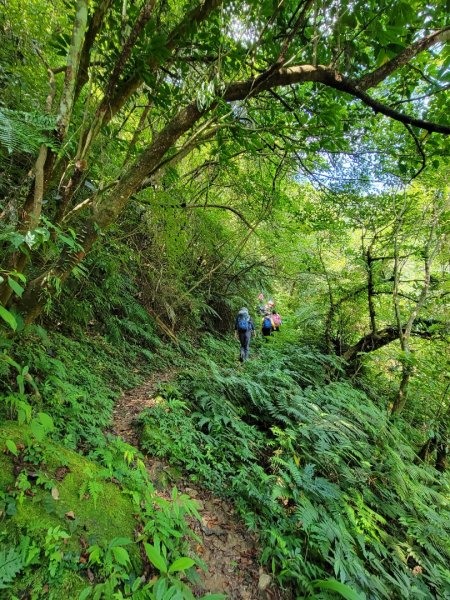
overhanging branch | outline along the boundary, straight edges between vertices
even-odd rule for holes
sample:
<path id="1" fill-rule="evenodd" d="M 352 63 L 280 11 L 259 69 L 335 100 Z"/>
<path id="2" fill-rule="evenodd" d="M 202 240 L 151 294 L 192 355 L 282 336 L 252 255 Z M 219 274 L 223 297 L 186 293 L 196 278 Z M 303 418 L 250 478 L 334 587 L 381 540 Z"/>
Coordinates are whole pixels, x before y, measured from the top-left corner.
<path id="1" fill-rule="evenodd" d="M 357 82 L 347 78 L 335 70 L 322 65 L 315 66 L 305 64 L 284 68 L 280 68 L 273 72 L 268 78 L 260 77 L 230 84 L 226 89 L 223 96 L 226 101 L 244 100 L 260 93 L 274 88 L 308 82 L 316 82 L 346 93 L 359 99 L 376 113 L 380 113 L 397 121 L 429 131 L 449 135 L 450 131 L 450 126 L 443 125 L 412 117 L 394 109 L 373 98 L 362 89 Z"/>
<path id="2" fill-rule="evenodd" d="M 409 62 L 413 57 L 426 50 L 432 46 L 439 43 L 444 43 L 450 39 L 450 26 L 448 26 L 436 31 L 412 44 L 406 48 L 396 56 L 369 74 L 363 77 L 358 80 L 358 87 L 362 90 L 366 90 L 377 85 L 391 74 Z"/>

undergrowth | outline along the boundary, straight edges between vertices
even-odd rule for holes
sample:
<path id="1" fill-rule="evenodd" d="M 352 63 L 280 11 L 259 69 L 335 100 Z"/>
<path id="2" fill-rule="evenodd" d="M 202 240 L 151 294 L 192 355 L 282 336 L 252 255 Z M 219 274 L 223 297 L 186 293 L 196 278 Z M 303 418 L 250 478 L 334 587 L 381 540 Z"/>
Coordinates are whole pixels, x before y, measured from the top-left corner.
<path id="1" fill-rule="evenodd" d="M 188 539 L 198 540 L 187 524 L 186 517 L 199 518 L 195 501 L 173 489 L 170 501 L 160 497 L 155 493 L 140 455 L 135 448 L 113 437 L 93 453 L 90 460 L 51 441 L 48 436 L 36 438 L 31 427 L 9 422 L 0 427 L 1 468 L 0 489 L 0 517 L 2 521 L 0 532 L 0 596 L 7 598 L 25 598 L 58 600 L 63 597 L 82 600 L 87 599 L 132 598 L 136 600 L 180 598 L 194 599 L 190 586 L 199 584 L 198 570 L 205 568 L 202 561 L 190 551 Z"/>
<path id="2" fill-rule="evenodd" d="M 311 597 L 322 598 L 335 597 L 327 588 L 336 590 L 339 581 L 368 599 L 450 598 L 450 513 L 448 505 L 448 481 L 430 466 L 415 463 L 415 453 L 385 412 L 345 379 L 339 361 L 314 350 L 276 340 L 256 350 L 256 359 L 238 367 L 232 346 L 207 336 L 195 360 L 181 374 L 177 385 L 161 386 L 161 401 L 142 415 L 144 447 L 148 453 L 163 456 L 190 472 L 193 479 L 232 500 L 248 526 L 259 534 L 262 548 L 261 561 L 271 569 L 281 585 L 292 591 L 296 598 Z"/>
<path id="3" fill-rule="evenodd" d="M 22 339 L 20 345 L 10 346 L 7 350 L 9 356 L 13 356 L 15 362 L 28 366 L 27 378 L 25 382 L 25 392 L 31 392 L 31 399 L 33 406 L 50 413 L 54 421 L 59 437 L 67 447 L 91 448 L 97 445 L 103 431 L 110 423 L 114 401 L 122 389 L 135 386 L 141 381 L 144 374 L 150 372 L 151 366 L 143 362 L 139 363 L 136 348 L 130 345 L 119 348 L 111 344 L 103 336 L 92 336 L 86 339 L 66 336 L 57 332 L 46 332 L 42 327 L 36 326 L 29 329 Z M 16 381 L 17 369 L 6 360 L 7 354 L 2 354 L 0 358 L 4 375 L 3 395 L 11 401 L 20 394 Z M 5 417 L 10 415 L 3 402 L 0 409 Z M 130 369 L 130 360 L 141 368 Z"/>

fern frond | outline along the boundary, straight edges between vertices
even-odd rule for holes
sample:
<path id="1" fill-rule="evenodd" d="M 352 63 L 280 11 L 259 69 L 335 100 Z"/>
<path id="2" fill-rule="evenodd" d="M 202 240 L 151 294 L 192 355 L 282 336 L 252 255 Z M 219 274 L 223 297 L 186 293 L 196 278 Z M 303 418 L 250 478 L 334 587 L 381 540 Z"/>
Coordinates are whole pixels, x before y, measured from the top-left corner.
<path id="1" fill-rule="evenodd" d="M 9 154 L 16 152 L 21 152 L 33 154 L 38 150 L 41 144 L 46 144 L 51 145 L 51 141 L 48 133 L 52 131 L 56 125 L 56 119 L 54 116 L 38 113 L 31 113 L 0 108 L 0 145 L 6 148 Z"/>
<path id="2" fill-rule="evenodd" d="M 0 589 L 7 589 L 24 566 L 24 562 L 23 558 L 16 548 L 12 548 L 0 550 Z"/>

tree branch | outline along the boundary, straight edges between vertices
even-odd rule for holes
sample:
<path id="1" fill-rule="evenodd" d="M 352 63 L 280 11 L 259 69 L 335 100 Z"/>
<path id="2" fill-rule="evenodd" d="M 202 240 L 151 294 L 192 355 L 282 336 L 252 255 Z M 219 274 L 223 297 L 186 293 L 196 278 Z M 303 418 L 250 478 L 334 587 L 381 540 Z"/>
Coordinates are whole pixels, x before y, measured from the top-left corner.
<path id="1" fill-rule="evenodd" d="M 368 95 L 364 90 L 360 89 L 358 83 L 347 78 L 333 69 L 321 65 L 315 66 L 306 64 L 285 68 L 280 68 L 275 71 L 267 78 L 260 76 L 256 78 L 233 83 L 228 86 L 223 96 L 226 101 L 242 100 L 256 95 L 264 91 L 277 87 L 309 82 L 316 82 L 349 94 L 359 99 L 376 113 L 380 113 L 400 122 L 424 129 L 431 132 L 436 132 L 448 135 L 450 131 L 450 126 L 442 125 L 411 117 L 389 107 Z"/>
<path id="2" fill-rule="evenodd" d="M 196 27 L 208 17 L 211 12 L 221 4 L 225 0 L 207 0 L 204 2 L 200 3 L 193 9 L 187 13 L 183 19 L 172 31 L 168 36 L 164 49 L 169 53 L 173 52 L 177 45 L 189 30 L 195 31 Z M 116 88 L 116 92 L 109 104 L 109 115 L 105 116 L 104 123 L 106 124 L 124 105 L 140 86 L 143 80 L 140 74 L 136 73 L 125 80 Z M 154 57 L 150 57 L 147 63 L 148 67 L 147 71 L 155 72 L 160 63 L 160 59 Z M 159 54 L 163 55 L 162 50 Z"/>
<path id="3" fill-rule="evenodd" d="M 367 353 L 372 352 L 381 348 L 400 338 L 400 335 L 405 333 L 406 329 L 406 324 L 400 329 L 396 326 L 388 326 L 375 332 L 372 332 L 364 336 L 357 342 L 341 354 L 344 359 L 348 362 L 355 360 L 360 353 Z M 426 339 L 430 339 L 437 334 L 433 332 L 418 330 L 413 330 L 409 333 L 412 335 Z"/>
<path id="4" fill-rule="evenodd" d="M 231 211 L 243 221 L 243 222 L 248 228 L 252 228 L 252 226 L 247 220 L 241 212 L 231 206 L 215 204 L 191 204 L 187 205 L 178 205 L 182 208 L 187 209 L 194 209 L 199 208 L 206 209 L 213 208 Z"/>
<path id="5" fill-rule="evenodd" d="M 91 65 L 90 61 L 92 48 L 96 38 L 100 30 L 105 16 L 112 3 L 112 0 L 102 0 L 93 15 L 89 22 L 88 28 L 85 36 L 81 54 L 78 76 L 75 89 L 75 101 L 79 96 L 80 92 L 89 79 L 88 70 Z M 53 71 L 56 73 L 59 71 L 55 70 Z"/>
<path id="6" fill-rule="evenodd" d="M 65 77 L 58 114 L 57 123 L 57 128 L 59 139 L 63 140 L 68 128 L 75 99 L 75 88 L 77 80 L 77 76 L 80 64 L 82 48 L 86 29 L 88 12 L 88 0 L 78 0 L 72 35 L 71 43 L 67 60 L 67 65 L 65 73 Z"/>
<path id="7" fill-rule="evenodd" d="M 428 49 L 435 44 L 445 42 L 450 39 L 450 26 L 447 26 L 417 41 L 406 48 L 396 56 L 371 73 L 364 76 L 358 80 L 357 84 L 360 89 L 365 91 L 376 86 L 390 75 L 401 67 L 405 65 L 414 57 L 418 54 Z"/>
<path id="8" fill-rule="evenodd" d="M 406 129 L 410 134 L 413 139 L 417 149 L 421 157 L 421 166 L 411 178 L 411 180 L 417 178 L 421 172 L 425 169 L 426 165 L 426 156 L 421 144 L 415 133 L 409 124 L 404 124 Z"/>

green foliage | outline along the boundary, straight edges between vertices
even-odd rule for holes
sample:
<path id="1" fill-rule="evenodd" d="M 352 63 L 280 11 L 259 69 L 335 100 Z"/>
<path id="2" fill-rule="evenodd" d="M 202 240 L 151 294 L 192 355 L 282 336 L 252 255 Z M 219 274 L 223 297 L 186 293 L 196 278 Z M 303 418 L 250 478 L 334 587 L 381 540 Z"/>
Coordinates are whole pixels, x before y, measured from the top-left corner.
<path id="1" fill-rule="evenodd" d="M 318 580 L 326 581 L 321 588 L 335 591 L 346 597 L 386 597 L 405 598 L 420 594 L 425 598 L 445 598 L 449 531 L 445 489 L 432 469 L 414 464 L 414 452 L 400 432 L 362 391 L 357 390 L 339 375 L 339 362 L 299 345 L 261 347 L 256 358 L 239 369 L 227 365 L 228 347 L 222 343 L 205 339 L 205 349 L 198 352 L 196 364 L 180 374 L 179 391 L 172 386 L 154 407 L 143 414 L 143 445 L 148 451 L 180 464 L 197 480 L 233 501 L 249 527 L 258 531 L 263 547 L 261 560 L 269 566 L 283 584 L 292 586 L 297 594 L 313 594 Z M 221 367 L 214 359 L 220 356 Z"/>
<path id="2" fill-rule="evenodd" d="M 12 313 L 4 307 L 0 305 L 0 317 L 15 331 L 17 328 L 17 323 L 16 319 Z"/>
<path id="3" fill-rule="evenodd" d="M 341 596 L 347 600 L 361 600 L 366 597 L 356 593 L 348 586 L 337 581 L 332 579 L 326 580 L 321 580 L 314 582 L 315 587 L 320 589 L 331 590 L 337 593 Z"/>
<path id="4" fill-rule="evenodd" d="M 141 577 L 142 565 L 138 547 L 156 546 L 168 565 L 156 589 L 181 589 L 187 598 L 193 597 L 188 584 L 178 579 L 187 572 L 191 583 L 199 581 L 193 564 L 205 567 L 201 561 L 187 556 L 189 538 L 196 539 L 185 518 L 199 518 L 195 501 L 173 489 L 170 502 L 156 494 L 137 450 L 114 438 L 97 455 L 102 464 L 96 464 L 46 439 L 42 441 L 44 460 L 37 465 L 30 462 L 31 456 L 23 441 L 28 433 L 9 422 L 0 429 L 0 448 L 8 440 L 13 440 L 20 453 L 12 459 L 0 454 L 1 472 L 11 473 L 11 480 L 0 480 L 0 510 L 3 517 L 0 542 L 8 541 L 7 551 L 1 553 L 1 582 L 19 597 L 30 583 L 39 598 L 45 596 L 45 587 L 50 587 L 50 598 L 57 600 L 67 585 L 71 597 L 111 597 L 115 594 L 134 598 L 137 592 L 149 596 L 156 580 L 144 585 Z M 95 573 L 95 584 L 87 589 L 86 572 Z M 121 487 L 111 483 L 112 473 L 119 476 Z M 133 543 L 136 526 L 141 533 Z M 21 472 L 16 476 L 17 466 Z"/>
<path id="5" fill-rule="evenodd" d="M 111 416 L 113 401 L 122 385 L 129 386 L 137 384 L 140 380 L 139 375 L 129 371 L 129 356 L 122 353 L 127 350 L 135 357 L 138 349 L 128 344 L 117 348 L 101 337 L 93 338 L 90 346 L 84 343 L 81 334 L 79 339 L 71 339 L 59 333 L 48 333 L 40 327 L 31 327 L 13 351 L 16 361 L 3 355 L 4 362 L 19 374 L 14 378 L 12 374 L 4 379 L 4 387 L 0 392 L 22 422 L 31 418 L 31 405 L 35 406 L 52 415 L 56 435 L 65 441 L 66 445 L 72 448 L 79 444 L 96 446 L 104 428 L 108 426 Z M 38 417 L 32 422 L 36 433 L 42 432 L 43 425 Z M 31 403 L 27 399 L 26 392 L 31 392 Z M 27 364 L 23 369 L 18 362 Z"/>
<path id="6" fill-rule="evenodd" d="M 14 152 L 22 152 L 32 154 L 36 152 L 41 144 L 53 145 L 52 144 L 48 133 L 55 129 L 56 124 L 56 120 L 55 116 L 36 113 L 30 113 L 2 108 L 0 108 L 0 146 L 3 146 L 10 154 Z"/>
<path id="7" fill-rule="evenodd" d="M 12 582 L 18 573 L 20 572 L 24 565 L 23 560 L 19 552 L 14 548 L 0 549 L 0 589 L 6 589 Z"/>

